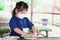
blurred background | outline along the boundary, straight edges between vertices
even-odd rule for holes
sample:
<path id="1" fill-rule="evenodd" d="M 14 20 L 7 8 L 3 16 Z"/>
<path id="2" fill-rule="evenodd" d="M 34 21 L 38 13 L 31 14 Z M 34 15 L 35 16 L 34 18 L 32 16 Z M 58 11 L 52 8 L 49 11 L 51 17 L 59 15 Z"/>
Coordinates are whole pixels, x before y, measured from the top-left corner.
<path id="1" fill-rule="evenodd" d="M 46 26 L 48 30 L 48 28 L 52 30 L 52 31 L 48 33 L 50 35 L 47 37 L 60 37 L 60 0 L 0 0 L 0 29 L 10 29 L 9 26 L 9 20 L 11 19 L 12 15 L 12 10 L 14 9 L 16 2 L 23 1 L 27 3 L 28 3 L 29 7 L 28 12 L 28 17 L 35 25 L 37 29 L 40 28 L 46 28 Z M 44 34 L 45 34 L 45 32 L 41 32 Z M 45 25 L 46 24 L 48 25 Z M 1 33 L 1 32 L 0 31 L 0 33 Z"/>

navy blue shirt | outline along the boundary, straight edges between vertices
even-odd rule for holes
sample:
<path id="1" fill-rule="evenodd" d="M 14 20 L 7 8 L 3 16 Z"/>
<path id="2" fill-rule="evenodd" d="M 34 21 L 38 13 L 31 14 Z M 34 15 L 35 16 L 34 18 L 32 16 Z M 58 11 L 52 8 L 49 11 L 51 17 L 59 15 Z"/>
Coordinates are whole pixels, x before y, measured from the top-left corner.
<path id="1" fill-rule="evenodd" d="M 15 16 L 13 16 L 10 21 L 9 24 L 11 31 L 10 36 L 17 36 L 21 37 L 21 35 L 15 32 L 14 29 L 17 28 L 18 28 L 23 31 L 23 28 L 28 28 L 32 29 L 32 26 L 34 26 L 32 22 L 31 23 L 27 17 L 25 17 L 22 19 L 19 18 Z"/>

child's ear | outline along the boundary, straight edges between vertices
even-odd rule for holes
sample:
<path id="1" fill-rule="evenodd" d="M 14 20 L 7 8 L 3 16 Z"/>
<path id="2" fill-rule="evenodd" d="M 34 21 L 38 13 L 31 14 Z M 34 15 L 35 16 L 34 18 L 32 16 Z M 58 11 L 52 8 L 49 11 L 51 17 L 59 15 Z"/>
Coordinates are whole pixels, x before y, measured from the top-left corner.
<path id="1" fill-rule="evenodd" d="M 15 12 L 18 13 L 18 11 L 19 10 L 15 9 Z"/>

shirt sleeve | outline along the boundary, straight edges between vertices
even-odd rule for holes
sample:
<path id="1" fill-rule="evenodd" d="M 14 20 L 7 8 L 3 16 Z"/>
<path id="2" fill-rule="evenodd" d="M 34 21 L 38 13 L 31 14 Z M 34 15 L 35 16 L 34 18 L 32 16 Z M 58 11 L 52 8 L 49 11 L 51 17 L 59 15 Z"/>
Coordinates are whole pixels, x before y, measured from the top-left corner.
<path id="1" fill-rule="evenodd" d="M 15 19 L 14 18 L 10 20 L 9 25 L 12 30 L 14 30 L 17 26 Z"/>
<path id="2" fill-rule="evenodd" d="M 26 19 L 27 23 L 27 25 L 31 30 L 34 25 L 28 18 L 27 19 L 26 17 L 27 21 Z"/>

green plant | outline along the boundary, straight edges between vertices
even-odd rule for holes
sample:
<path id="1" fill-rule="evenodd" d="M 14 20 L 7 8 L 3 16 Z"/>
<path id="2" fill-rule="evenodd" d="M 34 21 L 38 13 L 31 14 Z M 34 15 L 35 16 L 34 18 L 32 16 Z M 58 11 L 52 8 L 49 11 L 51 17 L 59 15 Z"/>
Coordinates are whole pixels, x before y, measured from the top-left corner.
<path id="1" fill-rule="evenodd" d="M 32 33 L 32 31 L 33 30 L 29 29 L 29 33 Z"/>
<path id="2" fill-rule="evenodd" d="M 0 36 L 1 36 L 6 33 L 10 32 L 10 29 L 0 29 Z"/>

